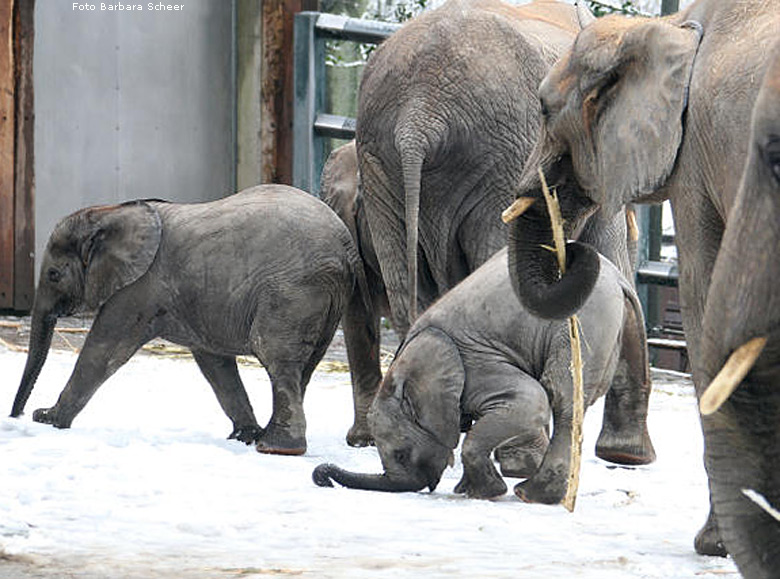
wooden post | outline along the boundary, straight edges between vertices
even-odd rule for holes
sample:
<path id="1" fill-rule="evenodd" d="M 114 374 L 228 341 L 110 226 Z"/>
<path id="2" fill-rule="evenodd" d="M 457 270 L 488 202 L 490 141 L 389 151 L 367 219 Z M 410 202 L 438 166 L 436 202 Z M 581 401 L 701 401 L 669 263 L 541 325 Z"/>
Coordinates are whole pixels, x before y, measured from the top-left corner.
<path id="1" fill-rule="evenodd" d="M 14 0 L 0 0 L 0 308 L 12 308 L 14 291 L 14 188 L 14 150 L 15 128 L 14 99 L 15 95 L 13 25 Z"/>
<path id="2" fill-rule="evenodd" d="M 35 244 L 34 201 L 33 129 L 34 125 L 32 59 L 34 36 L 34 0 L 0 0 L 0 309 L 29 310 L 32 306 L 34 291 L 34 248 Z"/>
<path id="3" fill-rule="evenodd" d="M 305 10 L 318 10 L 318 0 L 264 0 L 262 9 L 263 29 L 263 69 L 261 75 L 261 178 L 264 183 L 272 182 L 292 184 L 292 159 L 293 143 L 292 135 L 294 96 L 293 61 L 293 18 L 295 13 Z"/>
<path id="4" fill-rule="evenodd" d="M 32 309 L 34 295 L 35 261 L 34 145 L 34 119 L 33 60 L 34 32 L 34 14 L 35 0 L 19 0 L 15 9 L 14 28 L 15 71 L 16 81 L 15 126 L 16 137 L 15 156 L 15 210 L 14 297 L 14 309 L 25 311 Z"/>

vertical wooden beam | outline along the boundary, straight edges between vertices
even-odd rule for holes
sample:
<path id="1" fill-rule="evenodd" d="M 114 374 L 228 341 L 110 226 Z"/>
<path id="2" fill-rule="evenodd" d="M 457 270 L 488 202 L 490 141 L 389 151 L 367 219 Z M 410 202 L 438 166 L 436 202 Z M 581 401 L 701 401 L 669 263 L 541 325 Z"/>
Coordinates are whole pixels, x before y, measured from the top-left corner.
<path id="1" fill-rule="evenodd" d="M 34 295 L 35 239 L 34 168 L 34 100 L 33 74 L 34 20 L 35 0 L 16 0 L 14 22 L 15 84 L 15 144 L 14 159 L 15 171 L 14 194 L 15 203 L 14 226 L 15 233 L 14 276 L 14 309 L 25 311 L 32 309 Z"/>
<path id="2" fill-rule="evenodd" d="M 294 14 L 303 10 L 318 10 L 318 0 L 264 0 L 262 12 L 263 26 L 263 68 L 261 76 L 261 177 L 263 182 L 272 182 L 292 184 L 293 116 L 294 102 L 293 55 L 293 26 Z"/>
<path id="3" fill-rule="evenodd" d="M 0 308 L 12 308 L 14 287 L 14 143 L 15 137 L 14 114 L 14 79 L 13 24 L 14 0 L 0 0 Z"/>

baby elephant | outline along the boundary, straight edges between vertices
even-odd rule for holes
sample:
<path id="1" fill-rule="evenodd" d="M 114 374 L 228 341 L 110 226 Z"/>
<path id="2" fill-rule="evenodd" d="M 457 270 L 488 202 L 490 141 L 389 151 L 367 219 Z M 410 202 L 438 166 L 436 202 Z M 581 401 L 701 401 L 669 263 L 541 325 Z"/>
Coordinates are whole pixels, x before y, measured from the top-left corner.
<path id="1" fill-rule="evenodd" d="M 178 204 L 150 200 L 82 209 L 60 221 L 51 235 L 43 258 L 32 316 L 29 355 L 11 415 L 20 416 L 46 358 L 57 318 L 85 310 L 98 310 L 68 383 L 53 408 L 35 410 L 33 420 L 67 429 L 98 388 L 144 344 L 158 336 L 189 348 L 233 426 L 232 438 L 257 445 L 259 452 L 302 455 L 306 449 L 303 396 L 312 373 L 331 341 L 344 307 L 354 291 L 366 291 L 363 269 L 348 229 L 325 204 L 296 188 L 265 184 L 210 203 Z M 236 365 L 236 355 L 254 354 L 268 371 L 273 387 L 273 412 L 267 428 L 259 428 Z"/>
<path id="2" fill-rule="evenodd" d="M 565 495 L 570 459 L 572 396 L 571 358 L 567 322 L 540 320 L 525 310 L 517 300 L 510 284 L 506 250 L 502 250 L 427 310 L 412 327 L 382 383 L 369 413 L 369 421 L 385 472 L 381 475 L 353 474 L 328 463 L 318 466 L 312 474 L 316 485 L 332 486 L 331 479 L 350 488 L 390 491 L 413 491 L 436 487 L 458 444 L 463 416 L 473 421 L 462 445 L 463 476 L 454 491 L 478 498 L 489 498 L 505 494 L 507 487 L 491 460 L 491 451 L 504 445 L 497 454 L 505 475 L 511 459 L 511 475 L 529 478 L 515 487 L 516 494 L 527 502 L 558 503 Z M 624 406 L 633 398 L 646 398 L 650 391 L 644 349 L 635 348 L 644 331 L 640 306 L 631 286 L 610 262 L 601 257 L 601 270 L 594 291 L 579 314 L 583 337 L 585 404 L 589 405 L 611 388 L 619 392 Z M 612 411 L 620 403 L 605 404 L 604 424 L 597 446 L 597 455 L 614 462 L 643 465 L 656 457 L 646 427 L 646 404 L 632 404 L 638 410 L 632 419 Z M 552 438 L 547 436 L 552 416 Z M 512 451 L 503 452 L 508 441 Z"/>

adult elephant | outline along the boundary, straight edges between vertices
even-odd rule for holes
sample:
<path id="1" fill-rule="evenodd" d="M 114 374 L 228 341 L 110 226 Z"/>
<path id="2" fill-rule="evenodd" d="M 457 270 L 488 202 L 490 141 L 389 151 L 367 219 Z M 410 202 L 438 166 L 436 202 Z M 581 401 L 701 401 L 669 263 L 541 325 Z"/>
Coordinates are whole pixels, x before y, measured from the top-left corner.
<path id="1" fill-rule="evenodd" d="M 702 359 L 700 365 L 705 382 L 716 375 L 733 352 L 744 349 L 743 344 L 755 345 L 754 365 L 743 381 L 739 376 L 728 385 L 733 394 L 718 409 L 715 389 L 702 400 L 702 411 L 713 414 L 702 421 L 708 447 L 707 462 L 724 540 L 738 562 L 757 557 L 766 558 L 764 565 L 774 573 L 780 572 L 780 520 L 744 498 L 743 489 L 749 489 L 764 497 L 776 511 L 780 505 L 780 303 L 777 281 L 780 277 L 780 265 L 773 254 L 780 245 L 780 46 L 778 42 L 754 108 L 748 156 L 739 191 L 731 212 L 715 265 L 706 305 L 702 335 Z M 737 553 L 744 543 L 762 546 L 758 552 Z M 739 566 L 746 576 L 763 576 L 743 563 Z M 710 395 L 716 399 L 710 404 Z"/>
<path id="2" fill-rule="evenodd" d="M 780 29 L 780 0 L 743 0 L 739 2 L 699 0 L 683 11 L 668 18 L 650 19 L 613 16 L 599 20 L 583 30 L 568 53 L 562 57 L 540 85 L 539 94 L 544 120 L 537 143 L 522 177 L 518 196 L 540 197 L 539 166 L 558 192 L 565 217 L 571 225 L 596 205 L 602 215 L 614 215 L 628 202 L 670 199 L 675 220 L 680 266 L 679 286 L 682 312 L 697 393 L 700 397 L 709 377 L 702 367 L 702 321 L 712 273 L 724 229 L 739 186 L 740 173 L 747 157 L 750 115 L 768 59 L 766 48 Z M 530 310 L 548 317 L 566 317 L 582 302 L 598 271 L 592 252 L 583 245 L 571 244 L 567 274 L 559 278 L 555 261 L 539 244 L 550 243 L 550 229 L 544 204 L 538 203 L 512 224 L 509 237 L 510 267 L 516 293 Z M 777 535 L 751 536 L 741 522 L 726 514 L 726 504 L 735 500 L 719 480 L 728 464 L 726 446 L 709 442 L 714 428 L 705 418 L 706 462 L 710 476 L 714 513 L 723 515 L 725 545 L 746 575 L 766 578 L 777 571 Z M 699 552 L 725 554 L 717 525 L 719 518 L 711 514 L 695 543 Z M 753 469 L 740 472 L 743 484 L 763 488 L 769 483 Z M 766 445 L 756 445 L 750 453 L 756 461 L 773 464 Z M 757 419 L 745 404 L 734 410 L 741 421 L 751 422 Z M 776 407 L 760 405 L 770 424 L 778 424 Z"/>
<path id="3" fill-rule="evenodd" d="M 356 142 L 366 215 L 389 300 L 394 328 L 403 337 L 418 311 L 425 308 L 506 245 L 506 229 L 499 216 L 509 203 L 538 131 L 540 112 L 536 91 L 540 81 L 581 29 L 581 23 L 594 19 L 586 8 L 548 0 L 517 7 L 495 0 L 451 0 L 438 9 L 424 14 L 404 26 L 377 49 L 367 64 L 360 89 Z M 614 241 L 625 237 L 625 221 L 621 217 L 594 229 L 588 238 L 627 275 L 630 269 L 624 245 Z"/>

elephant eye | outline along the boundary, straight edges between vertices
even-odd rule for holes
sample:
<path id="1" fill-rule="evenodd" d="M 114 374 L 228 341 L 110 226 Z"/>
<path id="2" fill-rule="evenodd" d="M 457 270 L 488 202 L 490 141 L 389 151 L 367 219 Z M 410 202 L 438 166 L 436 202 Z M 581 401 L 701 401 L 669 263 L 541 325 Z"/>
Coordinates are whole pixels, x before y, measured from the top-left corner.
<path id="1" fill-rule="evenodd" d="M 780 183 L 780 137 L 773 137 L 765 147 L 765 154 L 766 160 L 774 177 L 774 179 Z"/>
<path id="2" fill-rule="evenodd" d="M 394 451 L 394 459 L 399 465 L 404 466 L 408 466 L 410 461 L 410 449 L 400 449 Z"/>
<path id="3" fill-rule="evenodd" d="M 547 103 L 543 97 L 540 97 L 540 101 L 541 113 L 544 120 L 548 119 L 550 115 L 550 111 L 548 106 Z"/>
<path id="4" fill-rule="evenodd" d="M 55 268 L 50 268 L 47 272 L 47 278 L 50 282 L 54 283 L 58 283 L 61 279 L 62 275 L 61 271 Z"/>

